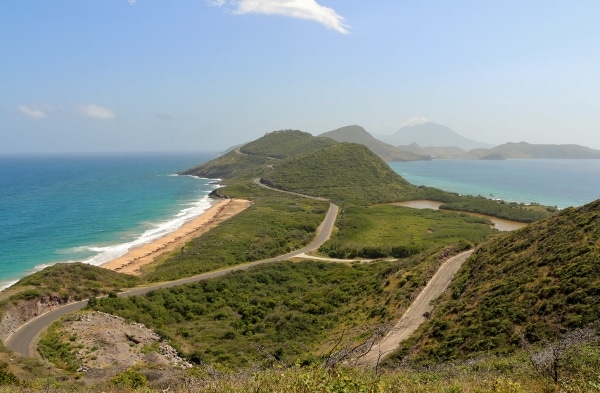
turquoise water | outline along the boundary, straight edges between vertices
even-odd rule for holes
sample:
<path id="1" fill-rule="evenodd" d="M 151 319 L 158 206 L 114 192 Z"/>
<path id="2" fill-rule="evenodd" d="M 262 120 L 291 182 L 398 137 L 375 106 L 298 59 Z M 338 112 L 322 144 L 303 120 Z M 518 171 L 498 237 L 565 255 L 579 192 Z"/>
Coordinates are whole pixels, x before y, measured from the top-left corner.
<path id="1" fill-rule="evenodd" d="M 442 160 L 389 163 L 393 169 L 412 184 L 430 186 L 453 192 L 469 195 L 480 195 L 486 197 L 521 203 L 537 203 L 563 208 L 571 206 L 580 206 L 600 198 L 600 160 L 568 160 L 516 159 L 495 161 L 481 160 Z"/>
<path id="2" fill-rule="evenodd" d="M 216 154 L 210 153 L 142 154 L 117 155 L 0 157 L 0 287 L 5 287 L 18 278 L 56 262 L 83 261 L 97 265 L 124 254 L 131 247 L 145 243 L 172 231 L 191 218 L 200 214 L 210 206 L 207 195 L 215 186 L 212 180 L 173 175 L 177 172 L 214 158 Z"/>

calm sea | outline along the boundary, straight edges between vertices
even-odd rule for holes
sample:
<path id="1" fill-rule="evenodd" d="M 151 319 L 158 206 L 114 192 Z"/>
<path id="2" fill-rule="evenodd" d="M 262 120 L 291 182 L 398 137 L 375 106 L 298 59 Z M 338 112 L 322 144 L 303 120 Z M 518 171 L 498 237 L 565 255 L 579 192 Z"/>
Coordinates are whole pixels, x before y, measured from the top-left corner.
<path id="1" fill-rule="evenodd" d="M 521 203 L 537 203 L 563 208 L 571 206 L 580 206 L 600 198 L 600 160 L 557 160 L 535 159 L 494 160 L 440 160 L 390 163 L 391 167 L 399 174 L 413 184 L 430 186 L 462 194 L 475 195 Z"/>
<path id="2" fill-rule="evenodd" d="M 0 156 L 0 289 L 24 276 L 55 262 L 82 261 L 97 265 L 124 254 L 129 248 L 142 244 L 174 230 L 186 221 L 200 214 L 210 206 L 207 195 L 215 186 L 211 180 L 175 175 L 175 173 L 216 157 L 214 153 L 180 153 L 176 154 L 125 154 L 73 156 Z"/>

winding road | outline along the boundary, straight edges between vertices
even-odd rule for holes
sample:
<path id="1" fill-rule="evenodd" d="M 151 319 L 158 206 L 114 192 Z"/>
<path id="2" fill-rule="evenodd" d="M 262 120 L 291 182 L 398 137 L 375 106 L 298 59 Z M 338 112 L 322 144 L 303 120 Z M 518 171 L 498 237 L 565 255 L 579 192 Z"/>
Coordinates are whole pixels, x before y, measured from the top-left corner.
<path id="1" fill-rule="evenodd" d="M 469 250 L 448 259 L 440 267 L 394 327 L 379 343 L 375 345 L 363 356 L 356 360 L 357 364 L 367 366 L 376 366 L 382 358 L 398 347 L 400 342 L 408 338 L 426 319 L 424 315 L 432 310 L 431 301 L 445 291 L 453 277 L 474 250 Z M 328 240 L 332 233 L 339 209 L 335 204 L 330 203 L 329 209 L 324 219 L 317 229 L 315 238 L 307 246 L 289 253 L 272 258 L 238 265 L 177 280 L 135 288 L 118 294 L 119 297 L 142 295 L 150 291 L 182 285 L 220 277 L 235 271 L 246 270 L 259 265 L 285 260 L 296 257 L 312 258 L 305 254 L 317 249 Z M 34 318 L 20 327 L 5 340 L 5 345 L 8 349 L 27 357 L 38 357 L 36 349 L 38 340 L 43 331 L 53 322 L 66 314 L 79 310 L 87 305 L 87 299 L 74 303 L 68 304 Z M 254 179 L 255 183 L 262 187 L 277 191 L 319 200 L 325 199 L 279 190 L 260 183 L 260 179 Z M 341 260 L 331 260 L 337 262 L 344 262 Z M 327 260 L 330 258 L 317 258 Z"/>
<path id="2" fill-rule="evenodd" d="M 238 265 L 177 280 L 137 288 L 120 293 L 116 296 L 123 297 L 141 295 L 154 290 L 192 283 L 219 277 L 235 271 L 246 270 L 255 266 L 285 260 L 305 254 L 318 248 L 328 240 L 333 230 L 336 218 L 339 210 L 337 205 L 330 203 L 329 209 L 324 219 L 317 229 L 315 238 L 306 246 L 292 252 L 272 258 Z M 5 341 L 5 346 L 10 350 L 27 357 L 37 357 L 36 345 L 41 333 L 54 321 L 67 314 L 81 309 L 87 305 L 87 300 L 65 305 L 32 319 L 12 333 Z"/>
<path id="3" fill-rule="evenodd" d="M 357 359 L 356 363 L 360 365 L 371 366 L 376 366 L 383 357 L 398 348 L 399 344 L 411 336 L 414 331 L 423 323 L 427 320 L 426 313 L 431 313 L 432 309 L 431 302 L 445 291 L 454 276 L 468 257 L 472 254 L 474 250 L 468 250 L 450 258 L 443 263 L 412 303 L 396 325 L 392 328 L 382 340 L 371 348 L 369 352 Z"/>

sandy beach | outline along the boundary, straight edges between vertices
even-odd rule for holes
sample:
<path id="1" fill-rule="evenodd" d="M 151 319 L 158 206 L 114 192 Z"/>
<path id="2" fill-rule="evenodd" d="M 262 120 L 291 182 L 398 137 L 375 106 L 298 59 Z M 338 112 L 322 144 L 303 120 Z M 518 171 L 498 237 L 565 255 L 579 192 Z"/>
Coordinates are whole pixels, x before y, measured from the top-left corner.
<path id="1" fill-rule="evenodd" d="M 141 272 L 141 267 L 153 262 L 158 257 L 164 253 L 180 249 L 189 241 L 249 207 L 252 203 L 251 201 L 239 199 L 226 199 L 218 202 L 198 217 L 186 223 L 175 231 L 160 238 L 152 242 L 130 250 L 128 253 L 120 257 L 102 264 L 101 267 L 133 275 L 139 275 Z"/>

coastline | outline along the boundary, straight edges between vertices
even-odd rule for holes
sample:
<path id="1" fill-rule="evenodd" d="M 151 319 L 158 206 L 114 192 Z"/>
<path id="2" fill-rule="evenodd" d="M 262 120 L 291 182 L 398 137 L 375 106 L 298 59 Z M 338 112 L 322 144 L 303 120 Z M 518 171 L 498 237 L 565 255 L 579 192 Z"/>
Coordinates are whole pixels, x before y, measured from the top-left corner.
<path id="1" fill-rule="evenodd" d="M 115 259 L 106 262 L 100 265 L 100 267 L 128 274 L 137 275 L 141 275 L 141 268 L 153 262 L 160 256 L 165 253 L 171 252 L 184 247 L 187 242 L 221 223 L 222 222 L 248 208 L 253 202 L 241 199 L 225 199 L 216 203 L 200 215 L 186 223 L 174 231 L 159 238 L 153 241 L 130 250 L 124 255 Z"/>
<path id="2" fill-rule="evenodd" d="M 527 226 L 528 224 L 516 221 L 512 221 L 478 213 L 457 211 L 457 212 L 488 219 L 493 223 L 493 228 L 494 228 L 500 231 L 513 231 Z M 427 200 L 412 200 L 410 201 L 396 202 L 391 204 L 393 205 L 421 209 L 425 209 L 442 210 L 448 212 L 454 212 L 451 210 L 446 210 L 440 209 L 442 202 Z"/>

